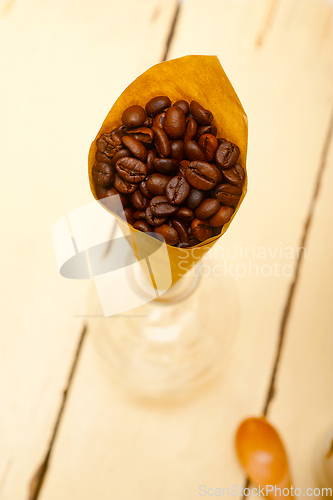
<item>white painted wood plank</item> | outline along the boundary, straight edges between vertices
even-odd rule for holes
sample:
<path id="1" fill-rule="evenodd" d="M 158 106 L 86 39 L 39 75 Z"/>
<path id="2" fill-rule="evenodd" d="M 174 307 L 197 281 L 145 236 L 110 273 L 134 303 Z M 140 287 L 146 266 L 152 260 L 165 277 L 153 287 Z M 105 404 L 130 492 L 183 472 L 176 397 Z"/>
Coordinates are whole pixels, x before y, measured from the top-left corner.
<path id="1" fill-rule="evenodd" d="M 233 1 L 210 1 L 208 7 L 197 0 L 186 0 L 180 16 L 170 58 L 192 53 L 217 54 L 231 79 L 249 117 L 249 191 L 243 206 L 229 231 L 215 248 L 234 248 L 235 259 L 230 252 L 224 260 L 217 254 L 218 263 L 233 266 L 234 283 L 240 304 L 239 328 L 234 348 L 218 382 L 192 400 L 175 407 L 159 405 L 144 406 L 127 399 L 105 374 L 90 342 L 86 347 L 45 487 L 40 498 L 44 500 L 78 497 L 83 500 L 96 496 L 100 499 L 154 498 L 191 500 L 198 496 L 201 483 L 213 488 L 244 484 L 244 476 L 237 462 L 233 444 L 234 434 L 240 420 L 251 414 L 260 414 L 266 396 L 278 337 L 280 321 L 292 276 L 276 276 L 284 267 L 287 275 L 295 262 L 295 255 L 313 190 L 333 98 L 332 24 L 327 27 L 328 1 L 308 1 L 307 11 L 303 9 L 299 1 L 282 0 L 269 23 L 267 2 Z M 254 249 L 255 258 L 245 256 L 245 247 Z M 266 24 L 262 46 L 257 45 L 258 38 Z M 240 272 L 246 271 L 246 276 L 236 279 L 236 264 Z M 258 267 L 259 277 L 254 267 L 249 277 L 249 261 Z M 90 322 L 91 335 L 94 336 L 94 323 Z"/>
<path id="2" fill-rule="evenodd" d="M 27 497 L 29 482 L 46 451 L 83 321 L 74 315 L 90 313 L 85 300 L 90 283 L 62 279 L 57 271 L 51 236 L 52 225 L 69 211 L 91 201 L 87 172 L 87 156 L 91 141 L 113 102 L 126 85 L 149 66 L 161 59 L 175 7 L 175 1 L 147 0 L 139 3 L 130 1 L 80 2 L 29 0 L 25 2 L 0 2 L 0 62 L 2 78 L 0 101 L 1 156 L 2 178 L 0 187 L 2 252 L 1 266 L 0 411 L 0 499 L 18 500 Z"/>

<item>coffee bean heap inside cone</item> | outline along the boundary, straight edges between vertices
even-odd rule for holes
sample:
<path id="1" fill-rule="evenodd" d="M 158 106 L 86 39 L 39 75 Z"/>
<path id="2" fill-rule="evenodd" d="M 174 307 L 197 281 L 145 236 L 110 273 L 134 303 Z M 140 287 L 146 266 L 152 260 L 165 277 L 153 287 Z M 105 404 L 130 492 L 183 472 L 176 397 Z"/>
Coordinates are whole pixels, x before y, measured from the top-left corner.
<path id="1" fill-rule="evenodd" d="M 139 105 L 133 105 L 124 110 L 121 118 L 122 124 L 108 133 L 102 134 L 96 141 L 97 150 L 92 175 L 98 199 L 103 199 L 103 203 L 138 230 L 148 233 L 153 233 L 158 238 L 163 237 L 167 244 L 185 248 L 194 246 L 220 233 L 223 225 L 229 221 L 239 201 L 245 176 L 244 168 L 238 163 L 240 152 L 238 146 L 223 138 L 217 138 L 217 129 L 213 122 L 213 114 L 194 100 L 189 104 L 184 100 L 179 100 L 172 105 L 168 96 L 158 96 L 151 99 L 144 108 Z"/>

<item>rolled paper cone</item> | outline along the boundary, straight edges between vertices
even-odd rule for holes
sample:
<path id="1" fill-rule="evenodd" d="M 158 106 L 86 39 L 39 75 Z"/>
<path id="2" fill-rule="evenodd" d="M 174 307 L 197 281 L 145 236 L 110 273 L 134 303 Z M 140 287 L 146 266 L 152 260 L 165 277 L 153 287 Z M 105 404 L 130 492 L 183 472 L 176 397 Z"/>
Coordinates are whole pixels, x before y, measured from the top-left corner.
<path id="1" fill-rule="evenodd" d="M 209 239 L 191 248 L 183 249 L 167 245 L 169 262 L 161 262 L 157 270 L 161 281 L 167 281 L 166 277 L 171 267 L 172 279 L 172 284 L 176 283 L 187 271 L 191 269 L 227 230 L 240 207 L 247 192 L 247 173 L 246 164 L 248 131 L 247 116 L 237 95 L 216 56 L 193 55 L 171 60 L 155 65 L 146 71 L 131 83 L 119 97 L 110 110 L 89 150 L 88 163 L 88 168 L 90 188 L 96 200 L 97 198 L 92 175 L 92 169 L 95 162 L 96 140 L 102 133 L 107 133 L 122 124 L 121 119 L 123 111 L 131 105 L 138 104 L 145 108 L 146 103 L 155 96 L 166 95 L 170 98 L 172 103 L 182 99 L 190 102 L 194 100 L 213 113 L 215 124 L 217 128 L 217 137 L 221 137 L 236 144 L 240 150 L 240 156 L 238 162 L 246 172 L 245 180 L 242 187 L 242 193 L 236 209 L 229 222 L 224 225 L 220 234 Z M 134 229 L 131 225 L 127 224 L 133 238 L 133 246 L 136 252 L 140 251 L 139 245 L 145 246 L 144 254 L 151 247 L 152 254 L 157 245 L 152 237 Z"/>

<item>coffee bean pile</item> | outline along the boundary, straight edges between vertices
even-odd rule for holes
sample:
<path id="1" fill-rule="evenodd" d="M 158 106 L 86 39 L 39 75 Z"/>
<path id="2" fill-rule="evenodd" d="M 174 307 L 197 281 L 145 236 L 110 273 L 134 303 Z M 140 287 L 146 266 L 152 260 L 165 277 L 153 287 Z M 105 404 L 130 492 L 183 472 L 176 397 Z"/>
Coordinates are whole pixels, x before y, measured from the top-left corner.
<path id="1" fill-rule="evenodd" d="M 112 210 L 115 206 L 112 202 L 113 195 L 119 195 L 121 206 L 117 205 L 117 214 L 138 230 L 163 236 L 167 244 L 185 248 L 194 246 L 221 232 L 222 226 L 229 221 L 239 201 L 245 176 L 244 170 L 237 162 L 240 152 L 238 146 L 222 138 L 217 138 L 217 129 L 213 122 L 213 114 L 194 100 L 189 104 L 184 100 L 179 100 L 172 105 L 168 96 L 159 96 L 151 99 L 144 108 L 139 105 L 133 105 L 124 110 L 121 125 L 110 132 L 102 134 L 97 140 L 96 162 L 93 167 L 92 174 L 97 197 Z"/>

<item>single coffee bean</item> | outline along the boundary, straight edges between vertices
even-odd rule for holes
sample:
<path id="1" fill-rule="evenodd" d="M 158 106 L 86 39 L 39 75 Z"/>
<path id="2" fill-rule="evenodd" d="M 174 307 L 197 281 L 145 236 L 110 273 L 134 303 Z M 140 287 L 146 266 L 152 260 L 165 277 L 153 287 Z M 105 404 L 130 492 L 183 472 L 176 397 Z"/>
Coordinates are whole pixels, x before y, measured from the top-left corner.
<path id="1" fill-rule="evenodd" d="M 105 187 L 111 184 L 114 179 L 115 173 L 115 171 L 113 167 L 108 163 L 95 163 L 92 169 L 92 174 L 95 184 L 99 185 L 100 186 Z"/>
<path id="2" fill-rule="evenodd" d="M 238 146 L 228 141 L 226 141 L 220 144 L 216 152 L 215 157 L 216 164 L 222 169 L 226 169 L 231 167 L 237 162 L 240 152 Z"/>
<path id="3" fill-rule="evenodd" d="M 180 242 L 188 244 L 189 238 L 188 234 L 187 229 L 183 221 L 176 219 L 172 219 L 171 221 L 173 228 L 177 231 Z"/>
<path id="4" fill-rule="evenodd" d="M 114 212 L 118 212 L 120 208 L 124 208 L 128 205 L 128 200 L 127 196 L 123 194 L 118 191 L 113 187 L 111 188 L 106 190 L 104 203 L 108 208 Z"/>
<path id="5" fill-rule="evenodd" d="M 125 157 L 132 157 L 132 154 L 129 149 L 125 148 L 121 149 L 112 157 L 111 164 L 114 168 L 115 166 L 115 165 L 118 160 L 119 159 Z"/>
<path id="6" fill-rule="evenodd" d="M 147 181 L 145 180 L 143 180 L 139 185 L 140 190 L 143 195 L 147 198 L 150 199 L 154 197 L 155 195 L 148 190 L 147 185 Z"/>
<path id="7" fill-rule="evenodd" d="M 130 130 L 127 131 L 128 135 L 133 137 L 137 140 L 141 142 L 146 144 L 150 144 L 152 143 L 154 138 L 154 134 L 151 128 L 144 127 L 140 127 Z"/>
<path id="8" fill-rule="evenodd" d="M 197 123 L 192 116 L 189 116 L 186 121 L 187 126 L 186 127 L 186 131 L 184 139 L 184 142 L 186 142 L 190 140 L 194 140 L 197 130 Z"/>
<path id="9" fill-rule="evenodd" d="M 153 173 L 154 173 L 155 169 L 153 165 L 153 162 L 156 157 L 157 159 L 157 152 L 154 150 L 156 149 L 152 149 L 148 151 L 146 163 L 147 165 L 147 174 L 149 175 Z"/>
<path id="10" fill-rule="evenodd" d="M 160 113 L 170 106 L 171 106 L 171 102 L 169 98 L 166 96 L 159 96 L 152 98 L 146 105 L 145 110 L 146 108 L 147 115 L 152 116 L 156 115 L 156 114 Z"/>
<path id="11" fill-rule="evenodd" d="M 146 114 L 144 109 L 139 105 L 133 105 L 129 107 L 123 112 L 122 119 L 122 121 L 125 126 L 129 128 L 134 128 L 141 127 L 143 124 L 146 118 Z"/>
<path id="12" fill-rule="evenodd" d="M 187 101 L 183 100 L 179 100 L 174 103 L 174 106 L 181 108 L 185 115 L 187 115 L 189 112 L 189 105 Z"/>
<path id="13" fill-rule="evenodd" d="M 194 237 L 200 241 L 204 241 L 212 236 L 212 229 L 208 222 L 205 220 L 201 220 L 197 218 L 196 218 L 192 221 L 191 226 L 191 230 Z"/>
<path id="14" fill-rule="evenodd" d="M 165 196 L 158 196 L 153 198 L 150 202 L 149 207 L 150 207 L 153 214 L 159 217 L 166 217 L 175 213 L 178 209 L 178 207 L 171 205 L 168 200 Z"/>
<path id="15" fill-rule="evenodd" d="M 122 178 L 128 182 L 133 183 L 138 183 L 142 181 L 146 177 L 147 173 L 147 166 L 141 161 L 136 158 L 125 157 L 119 159 L 116 163 L 116 169 L 118 173 Z"/>
<path id="16" fill-rule="evenodd" d="M 122 137 L 122 142 L 126 148 L 127 148 L 132 152 L 134 156 L 143 162 L 146 160 L 147 156 L 147 151 L 144 145 L 138 140 L 131 136 L 127 135 Z"/>
<path id="17" fill-rule="evenodd" d="M 198 128 L 195 139 L 198 143 L 198 141 L 201 135 L 206 134 L 210 134 L 216 136 L 217 132 L 217 129 L 215 125 L 211 124 L 207 125 L 203 125 Z"/>
<path id="18" fill-rule="evenodd" d="M 178 139 L 171 142 L 171 146 L 170 157 L 173 159 L 180 161 L 184 160 L 185 157 L 184 152 L 184 143 L 182 140 Z"/>
<path id="19" fill-rule="evenodd" d="M 111 158 L 103 153 L 97 149 L 95 156 L 96 162 L 99 163 L 111 163 L 112 165 L 112 161 Z"/>
<path id="20" fill-rule="evenodd" d="M 121 193 L 126 194 L 130 194 L 134 192 L 137 188 L 137 184 L 128 182 L 116 173 L 114 181 L 114 187 Z"/>
<path id="21" fill-rule="evenodd" d="M 163 127 L 165 116 L 165 112 L 162 112 L 155 116 L 153 120 L 153 124 L 152 126 L 163 129 Z"/>
<path id="22" fill-rule="evenodd" d="M 186 129 L 186 118 L 184 113 L 182 109 L 178 107 L 172 106 L 167 109 L 163 126 L 164 131 L 165 131 L 169 138 L 174 139 L 178 139 L 182 137 L 185 133 Z"/>
<path id="23" fill-rule="evenodd" d="M 116 135 L 120 138 L 126 133 L 127 129 L 125 125 L 120 125 L 111 131 L 111 134 L 114 138 L 114 135 Z"/>
<path id="24" fill-rule="evenodd" d="M 221 184 L 216 187 L 215 192 L 215 196 L 220 202 L 223 205 L 234 207 L 236 207 L 240 197 L 242 190 L 240 187 L 229 184 Z"/>
<path id="25" fill-rule="evenodd" d="M 190 190 L 190 186 L 184 177 L 180 176 L 176 176 L 171 179 L 166 187 L 166 196 L 169 202 L 173 205 L 180 205 L 185 201 L 189 194 Z"/>
<path id="26" fill-rule="evenodd" d="M 191 140 L 185 141 L 184 150 L 186 158 L 190 161 L 207 161 L 207 159 L 204 153 L 195 141 Z"/>
<path id="27" fill-rule="evenodd" d="M 144 220 L 146 219 L 146 215 L 145 210 L 143 211 L 139 210 L 135 210 L 137 211 L 134 211 L 133 215 L 134 219 L 139 220 Z"/>
<path id="28" fill-rule="evenodd" d="M 245 172 L 243 168 L 237 163 L 234 166 L 228 169 L 222 171 L 224 177 L 227 182 L 233 185 L 239 186 L 243 183 L 245 176 Z"/>
<path id="29" fill-rule="evenodd" d="M 168 158 L 155 158 L 153 161 L 153 165 L 156 171 L 162 174 L 170 175 L 174 175 L 178 170 L 179 166 L 179 161 L 174 159 Z"/>
<path id="30" fill-rule="evenodd" d="M 165 242 L 166 243 L 170 245 L 176 245 L 179 241 L 179 237 L 177 231 L 172 227 L 166 224 L 164 224 L 157 227 L 155 227 L 154 232 L 163 237 Z"/>
<path id="31" fill-rule="evenodd" d="M 132 195 L 131 197 L 131 201 L 137 210 L 144 210 L 149 206 L 149 202 L 148 198 L 145 197 L 140 190 L 136 190 Z"/>
<path id="32" fill-rule="evenodd" d="M 192 161 L 187 168 L 185 174 L 186 178 L 190 185 L 198 189 L 206 191 L 210 189 L 216 185 L 218 179 L 218 175 L 217 168 L 210 164 L 206 162 Z"/>
<path id="33" fill-rule="evenodd" d="M 193 237 L 191 238 L 189 238 L 188 247 L 192 247 L 197 245 L 201 242 L 199 240 Z"/>
<path id="34" fill-rule="evenodd" d="M 151 128 L 153 124 L 153 118 L 151 117 L 146 117 L 146 118 L 143 124 L 141 125 L 144 127 L 146 127 Z"/>
<path id="35" fill-rule="evenodd" d="M 234 212 L 233 208 L 229 206 L 222 206 L 215 215 L 214 215 L 210 218 L 209 222 L 212 227 L 219 227 L 223 225 L 229 221 L 231 217 Z"/>
<path id="36" fill-rule="evenodd" d="M 108 134 L 106 133 L 101 135 L 101 137 L 97 139 L 96 144 L 99 151 L 100 151 L 111 158 L 116 154 L 116 152 L 122 149 L 122 145 L 121 140 L 118 135 L 110 133 Z"/>
<path id="37" fill-rule="evenodd" d="M 185 178 L 185 172 L 187 167 L 190 163 L 190 161 L 188 160 L 182 160 L 180 163 L 178 175 L 179 175 Z"/>
<path id="38" fill-rule="evenodd" d="M 105 196 L 106 190 L 107 189 L 103 187 L 98 185 L 99 184 L 95 184 L 95 190 L 97 199 L 103 199 Z"/>
<path id="39" fill-rule="evenodd" d="M 166 187 L 171 178 L 172 177 L 159 173 L 155 173 L 151 175 L 150 175 L 147 180 L 147 186 L 148 190 L 156 196 L 161 196 L 165 195 Z"/>
<path id="40" fill-rule="evenodd" d="M 154 228 L 145 220 L 137 220 L 133 225 L 134 228 L 143 232 L 147 233 L 151 232 L 152 233 L 154 232 Z"/>
<path id="41" fill-rule="evenodd" d="M 200 205 L 196 208 L 195 213 L 196 218 L 201 219 L 206 219 L 212 216 L 219 210 L 220 206 L 220 205 L 219 201 L 215 198 L 205 198 Z"/>
<path id="42" fill-rule="evenodd" d="M 195 120 L 199 123 L 203 125 L 207 125 L 211 123 L 213 119 L 213 114 L 208 110 L 204 108 L 197 102 L 193 100 L 190 105 L 190 112 L 193 116 Z"/>
<path id="43" fill-rule="evenodd" d="M 167 217 L 159 217 L 153 214 L 153 213 L 150 206 L 146 209 L 146 220 L 150 225 L 155 227 L 164 224 L 167 219 Z"/>
<path id="44" fill-rule="evenodd" d="M 155 141 L 155 145 L 158 152 L 161 156 L 167 157 L 170 155 L 171 149 L 170 141 L 167 135 L 164 130 L 153 126 L 152 129 L 154 133 Z"/>
<path id="45" fill-rule="evenodd" d="M 200 136 L 198 143 L 199 146 L 204 153 L 206 157 L 208 162 L 210 162 L 214 159 L 216 151 L 218 147 L 218 142 L 215 136 L 211 134 L 204 134 Z"/>
<path id="46" fill-rule="evenodd" d="M 192 210 L 187 207 L 183 206 L 179 208 L 175 215 L 175 217 L 176 217 L 184 222 L 191 222 L 194 218 L 194 214 Z"/>
<path id="47" fill-rule="evenodd" d="M 119 211 L 118 214 L 122 219 L 126 220 L 129 224 L 133 225 L 135 222 L 133 215 L 134 212 L 132 208 L 128 207 L 127 207 L 122 210 Z"/>
<path id="48" fill-rule="evenodd" d="M 187 207 L 192 210 L 194 210 L 200 205 L 204 198 L 204 192 L 201 190 L 191 187 L 189 195 L 187 199 Z M 179 215 L 177 215 L 178 217 L 179 219 Z"/>

